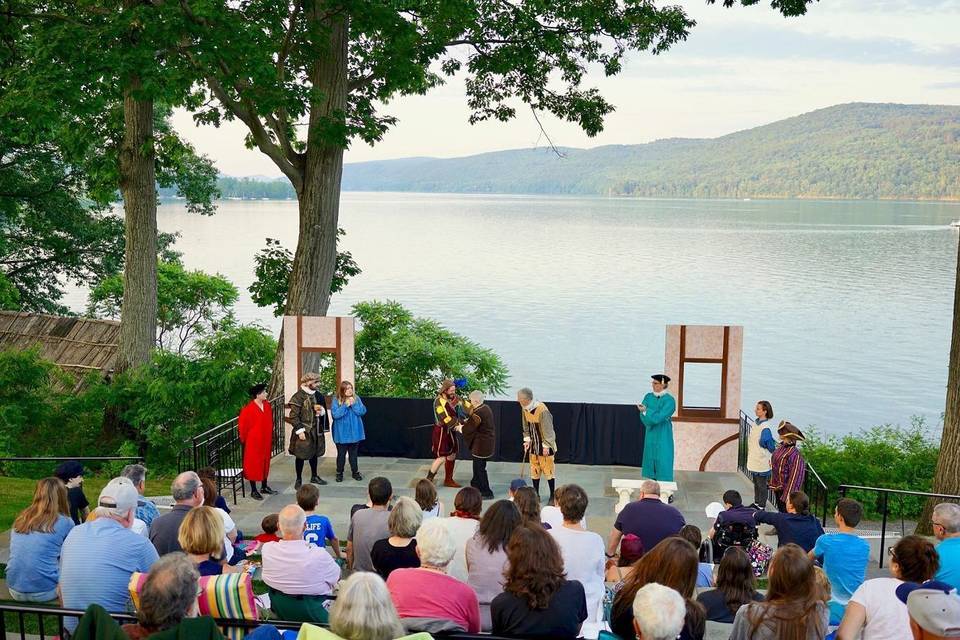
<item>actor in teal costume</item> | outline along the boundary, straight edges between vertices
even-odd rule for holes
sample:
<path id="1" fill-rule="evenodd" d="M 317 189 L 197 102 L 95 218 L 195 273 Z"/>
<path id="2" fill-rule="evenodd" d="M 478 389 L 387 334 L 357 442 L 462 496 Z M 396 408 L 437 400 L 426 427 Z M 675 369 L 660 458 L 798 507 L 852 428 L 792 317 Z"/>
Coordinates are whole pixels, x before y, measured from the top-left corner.
<path id="1" fill-rule="evenodd" d="M 672 482 L 674 478 L 674 447 L 672 422 L 671 418 L 676 409 L 676 401 L 666 390 L 671 378 L 662 374 L 652 375 L 652 392 L 646 394 L 639 406 L 641 422 L 645 428 L 642 462 L 642 473 L 645 478 Z"/>

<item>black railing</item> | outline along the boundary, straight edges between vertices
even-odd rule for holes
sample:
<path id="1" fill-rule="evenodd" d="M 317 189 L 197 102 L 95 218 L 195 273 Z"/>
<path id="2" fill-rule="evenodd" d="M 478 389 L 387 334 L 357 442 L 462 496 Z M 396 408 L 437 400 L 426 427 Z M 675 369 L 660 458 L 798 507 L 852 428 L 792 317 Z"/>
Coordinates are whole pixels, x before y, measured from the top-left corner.
<path id="1" fill-rule="evenodd" d="M 879 561 L 878 566 L 882 569 L 886 552 L 885 543 L 889 511 L 889 499 L 890 495 L 902 498 L 907 497 L 914 497 L 926 499 L 937 499 L 948 501 L 960 502 L 960 495 L 944 494 L 916 491 L 841 484 L 838 488 L 839 496 L 846 497 L 849 492 L 876 494 L 882 519 L 881 523 Z"/>
<path id="2" fill-rule="evenodd" d="M 822 525 L 825 526 L 829 507 L 829 490 L 813 466 L 809 462 L 805 462 L 806 470 L 803 489 L 810 499 L 811 511 L 820 517 Z M 754 423 L 752 419 L 742 411 L 740 411 L 740 420 L 738 450 L 738 471 L 748 479 L 752 481 L 752 475 L 747 468 L 748 446 L 748 439 L 750 430 Z"/>
<path id="3" fill-rule="evenodd" d="M 198 470 L 208 467 L 215 469 L 218 494 L 222 492 L 228 486 L 232 491 L 234 505 L 237 501 L 237 488 L 245 497 L 245 487 L 242 474 L 243 458 L 243 446 L 239 438 L 237 417 L 216 426 L 192 437 L 189 448 L 183 450 L 178 459 L 178 471 L 189 469 Z M 273 419 L 273 427 L 271 452 L 274 456 L 283 451 L 284 439 L 284 404 L 282 395 L 270 401 Z"/>
<path id="4" fill-rule="evenodd" d="M 53 471 L 52 464 L 48 467 L 40 467 L 39 465 L 44 463 L 60 463 L 68 461 L 76 461 L 89 466 L 91 462 L 95 465 L 106 463 L 123 463 L 128 464 L 144 462 L 144 458 L 140 456 L 131 456 L 127 457 L 117 456 L 65 456 L 61 457 L 51 456 L 40 456 L 36 457 L 0 457 L 0 466 L 6 469 L 7 465 L 15 464 L 28 465 L 38 465 L 37 467 L 27 467 L 26 476 L 34 472 L 38 474 L 52 475 Z M 21 473 L 25 471 L 21 466 L 20 469 Z"/>
<path id="5" fill-rule="evenodd" d="M 11 637 L 28 638 L 42 640 L 64 637 L 64 618 L 80 618 L 84 611 L 9 602 L 0 604 L 0 639 Z M 263 624 L 268 624 L 282 631 L 300 629 L 302 622 L 278 620 L 250 620 L 217 618 L 216 623 L 226 635 L 231 630 L 250 631 Z M 455 633 L 433 635 L 451 640 L 506 640 L 500 637 L 487 634 Z M 109 613 L 118 624 L 137 623 L 136 615 L 128 613 Z M 311 622 L 314 626 L 327 627 L 325 623 Z"/>

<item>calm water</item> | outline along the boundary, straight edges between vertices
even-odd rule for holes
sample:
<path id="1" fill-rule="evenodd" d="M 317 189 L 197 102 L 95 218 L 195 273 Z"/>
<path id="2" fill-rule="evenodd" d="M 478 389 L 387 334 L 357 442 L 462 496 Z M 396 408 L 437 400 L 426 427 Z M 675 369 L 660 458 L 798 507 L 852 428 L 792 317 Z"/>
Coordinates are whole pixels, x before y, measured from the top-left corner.
<path id="1" fill-rule="evenodd" d="M 922 415 L 938 430 L 944 402 L 958 233 L 945 225 L 960 216 L 960 205 L 933 203 L 641 200 L 586 198 L 345 193 L 340 221 L 348 233 L 343 243 L 364 270 L 333 300 L 331 315 L 347 314 L 354 301 L 391 298 L 498 352 L 509 366 L 511 388 L 530 385 L 543 400 L 637 401 L 648 389 L 648 374 L 663 369 L 665 324 L 744 324 L 744 405 L 765 397 L 773 403 L 777 416 L 838 433 L 887 422 L 907 424 L 913 415 Z M 238 317 L 280 330 L 269 310 L 254 307 L 245 288 L 252 282 L 253 255 L 269 236 L 295 247 L 298 216 L 294 202 L 222 202 L 218 215 L 208 218 L 189 215 L 177 203 L 161 206 L 159 221 L 162 230 L 183 232 L 177 245 L 188 267 L 223 273 L 241 288 Z M 75 293 L 69 302 L 82 309 L 83 297 Z"/>

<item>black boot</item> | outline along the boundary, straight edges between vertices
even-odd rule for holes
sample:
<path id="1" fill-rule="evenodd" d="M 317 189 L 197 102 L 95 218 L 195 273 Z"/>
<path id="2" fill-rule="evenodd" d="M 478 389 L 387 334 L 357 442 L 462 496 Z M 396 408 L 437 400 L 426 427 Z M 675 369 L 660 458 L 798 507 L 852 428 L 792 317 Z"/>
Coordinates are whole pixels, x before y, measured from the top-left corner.
<path id="1" fill-rule="evenodd" d="M 432 482 L 434 482 L 435 477 L 437 472 L 433 471 L 429 471 L 426 477 L 426 479 Z"/>
<path id="2" fill-rule="evenodd" d="M 302 487 L 302 481 L 300 477 L 298 477 L 295 482 L 294 487 L 295 491 Z"/>
<path id="3" fill-rule="evenodd" d="M 251 491 L 251 498 L 259 501 L 263 499 L 263 497 L 260 493 L 255 487 Z"/>
<path id="4" fill-rule="evenodd" d="M 310 480 L 311 483 L 319 485 L 325 485 L 328 483 L 317 475 L 313 475 Z"/>
<path id="5" fill-rule="evenodd" d="M 260 489 L 260 493 L 268 495 L 274 495 L 278 493 L 278 492 L 269 487 L 266 483 L 262 483 Z"/>
<path id="6" fill-rule="evenodd" d="M 339 470 L 336 474 L 335 478 L 336 482 L 340 483 L 341 482 L 343 481 L 343 472 Z"/>
<path id="7" fill-rule="evenodd" d="M 363 480 L 363 476 L 358 472 L 360 471 L 354 471 L 352 474 L 353 479 L 357 481 L 361 481 Z"/>

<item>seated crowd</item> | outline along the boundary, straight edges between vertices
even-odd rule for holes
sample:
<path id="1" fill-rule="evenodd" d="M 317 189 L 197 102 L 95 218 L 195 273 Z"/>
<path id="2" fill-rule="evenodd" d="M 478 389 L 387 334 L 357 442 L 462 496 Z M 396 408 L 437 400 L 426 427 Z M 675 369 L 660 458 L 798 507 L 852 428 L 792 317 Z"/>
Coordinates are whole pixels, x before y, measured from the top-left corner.
<path id="1" fill-rule="evenodd" d="M 705 637 L 707 625 L 725 625 L 730 640 L 886 639 L 960 637 L 960 506 L 946 502 L 934 508 L 932 523 L 938 546 L 919 536 L 905 536 L 889 549 L 890 577 L 865 579 L 871 546 L 855 533 L 864 511 L 855 500 L 840 498 L 833 514 L 837 532 L 824 533 L 801 491 L 790 493 L 782 514 L 745 506 L 737 490 L 723 493 L 723 509 L 705 535 L 662 499 L 657 482 L 644 481 L 639 499 L 622 508 L 607 540 L 586 528 L 587 492 L 575 483 L 557 488 L 554 510 L 541 509 L 538 495 L 521 480 L 511 483 L 509 498 L 484 504 L 479 490 L 470 486 L 457 492 L 452 511 L 445 516 L 431 483 L 418 483 L 413 497 L 394 497 L 391 482 L 381 476 L 368 481 L 368 503 L 353 506 L 344 555 L 329 519 L 318 511 L 320 492 L 312 483 L 299 487 L 295 502 L 262 519 L 263 533 L 246 540 L 216 495 L 216 483 L 189 470 L 172 482 L 173 506 L 162 511 L 145 497 L 146 469 L 133 464 L 104 487 L 91 511 L 77 525 L 71 514 L 83 515 L 63 479 L 52 477 L 38 481 L 32 504 L 19 515 L 12 528 L 7 580 L 12 598 L 25 602 L 59 602 L 64 608 L 87 611 L 83 618 L 66 617 L 64 625 L 73 638 L 223 638 L 279 638 L 369 640 L 426 639 L 452 632 L 487 632 L 508 638 L 578 638 L 588 625 L 604 639 L 697 640 Z M 258 622 L 261 606 L 275 619 L 303 622 L 298 636 Z M 780 546 L 765 556 L 757 529 L 761 522 L 775 526 Z M 254 600 L 252 576 L 258 554 L 267 593 Z M 135 611 L 138 623 L 118 626 L 107 613 Z M 213 618 L 248 621 L 222 630 Z M 767 575 L 766 593 L 757 589 L 757 577 Z"/>

